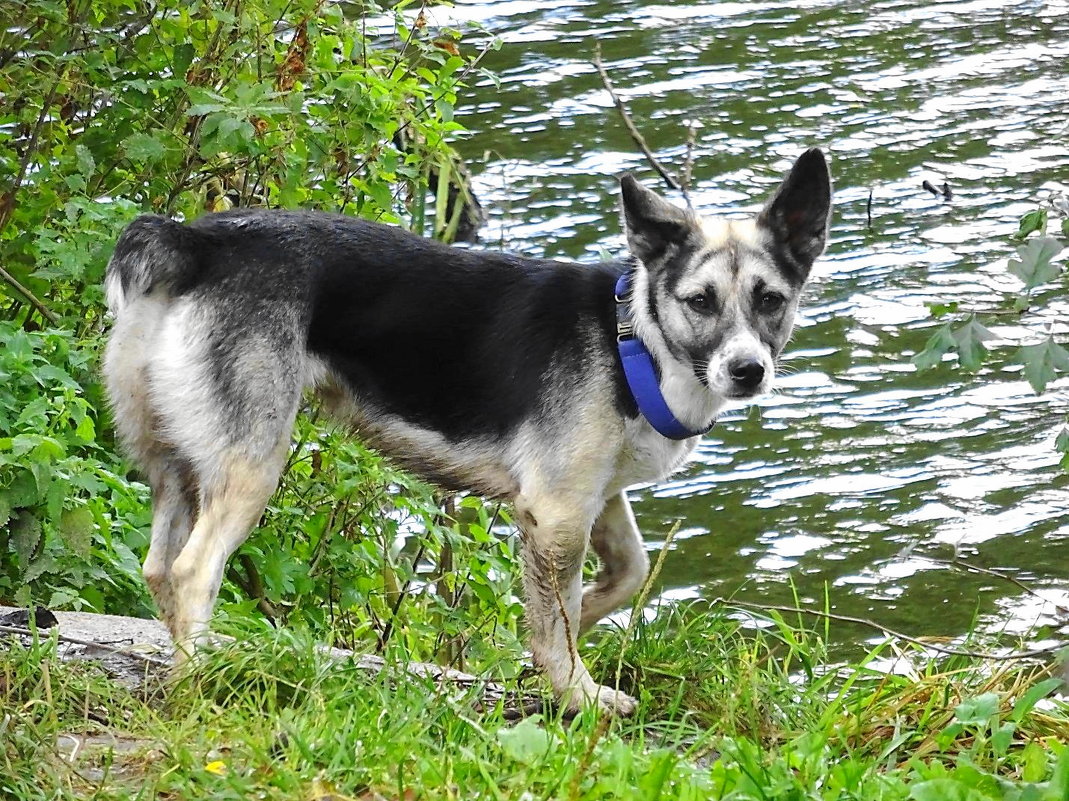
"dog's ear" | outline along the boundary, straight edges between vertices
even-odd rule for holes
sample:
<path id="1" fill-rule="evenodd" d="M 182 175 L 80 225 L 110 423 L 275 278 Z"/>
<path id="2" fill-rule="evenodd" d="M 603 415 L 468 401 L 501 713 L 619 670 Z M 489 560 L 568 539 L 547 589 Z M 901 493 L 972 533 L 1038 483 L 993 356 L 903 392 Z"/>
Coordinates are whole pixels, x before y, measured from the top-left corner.
<path id="1" fill-rule="evenodd" d="M 820 149 L 813 147 L 800 156 L 780 186 L 757 217 L 757 224 L 770 232 L 780 254 L 786 256 L 786 262 L 803 282 L 807 277 L 813 263 L 825 250 L 831 211 L 831 177 L 825 157 Z"/>
<path id="2" fill-rule="evenodd" d="M 660 197 L 657 193 L 644 187 L 630 173 L 625 173 L 620 179 L 623 220 L 629 249 L 634 256 L 647 265 L 656 261 L 672 245 L 681 245 L 694 229 L 695 225 L 691 215 Z"/>

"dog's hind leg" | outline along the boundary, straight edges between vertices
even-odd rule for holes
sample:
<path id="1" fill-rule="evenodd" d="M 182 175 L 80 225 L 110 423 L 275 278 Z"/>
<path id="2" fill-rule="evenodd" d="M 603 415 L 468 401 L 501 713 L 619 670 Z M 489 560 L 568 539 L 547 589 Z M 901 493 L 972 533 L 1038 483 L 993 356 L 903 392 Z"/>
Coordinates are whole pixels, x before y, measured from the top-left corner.
<path id="1" fill-rule="evenodd" d="M 277 485 L 284 462 L 289 431 L 271 453 L 254 457 L 236 450 L 226 453 L 213 471 L 210 483 L 202 481 L 198 516 L 188 540 L 171 566 L 170 581 L 174 601 L 172 627 L 180 659 L 190 655 L 207 633 L 213 607 L 221 585 L 227 560 L 254 528 Z"/>
<path id="2" fill-rule="evenodd" d="M 583 595 L 580 633 L 585 632 L 599 620 L 628 601 L 644 585 L 649 569 L 649 561 L 626 494 L 622 492 L 609 499 L 593 526 L 591 535 L 592 545 L 602 562 L 601 570 L 594 584 L 586 588 Z"/>
<path id="3" fill-rule="evenodd" d="M 150 546 L 143 567 L 143 574 L 158 609 L 160 617 L 169 628 L 173 639 L 176 635 L 175 622 L 175 597 L 171 579 L 171 567 L 187 541 L 194 526 L 198 492 L 193 480 L 190 466 L 171 456 L 160 456 L 151 460 L 148 467 L 153 509 Z"/>
<path id="4" fill-rule="evenodd" d="M 547 675 L 556 695 L 569 709 L 577 710 L 590 701 L 612 713 L 626 715 L 634 711 L 635 701 L 627 695 L 596 683 L 580 657 L 576 645 L 580 627 L 582 603 L 582 567 L 595 512 L 584 510 L 584 499 L 564 493 L 547 493 L 536 496 L 522 495 L 516 499 L 517 520 L 521 529 L 527 618 L 534 661 Z"/>

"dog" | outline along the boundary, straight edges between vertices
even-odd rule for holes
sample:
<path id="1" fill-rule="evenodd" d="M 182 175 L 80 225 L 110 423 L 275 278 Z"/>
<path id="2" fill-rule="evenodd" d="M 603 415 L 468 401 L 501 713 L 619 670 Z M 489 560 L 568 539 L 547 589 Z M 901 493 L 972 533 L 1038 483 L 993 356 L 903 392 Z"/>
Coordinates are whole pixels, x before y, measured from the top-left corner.
<path id="1" fill-rule="evenodd" d="M 621 261 L 583 264 L 451 247 L 390 226 L 330 213 L 248 209 L 209 214 L 186 225 L 158 216 L 141 216 L 123 230 L 107 270 L 104 289 L 114 322 L 106 347 L 103 370 L 119 436 L 151 486 L 153 514 L 144 578 L 183 659 L 205 638 L 227 560 L 255 526 L 280 479 L 303 393 L 310 388 L 341 423 L 395 462 L 441 487 L 509 500 L 519 529 L 531 653 L 563 706 L 574 711 L 591 704 L 623 716 L 635 710 L 634 698 L 594 681 L 576 650 L 577 637 L 632 597 L 647 579 L 648 559 L 624 490 L 633 484 L 660 481 L 683 463 L 726 402 L 750 400 L 769 390 L 777 358 L 791 334 L 800 292 L 826 241 L 831 207 L 831 178 L 820 149 L 804 152 L 759 214 L 748 220 L 703 219 L 668 202 L 627 174 L 620 179 L 622 214 L 629 254 Z M 584 590 L 581 571 L 589 545 L 600 559 L 600 573 Z"/>

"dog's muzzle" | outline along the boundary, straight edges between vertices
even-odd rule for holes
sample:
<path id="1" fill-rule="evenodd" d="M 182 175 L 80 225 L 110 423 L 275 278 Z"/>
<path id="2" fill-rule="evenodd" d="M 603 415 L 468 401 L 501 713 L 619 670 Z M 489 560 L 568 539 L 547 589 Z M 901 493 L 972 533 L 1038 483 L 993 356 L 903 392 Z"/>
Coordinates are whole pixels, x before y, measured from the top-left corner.
<path id="1" fill-rule="evenodd" d="M 765 367 L 759 360 L 752 358 L 736 359 L 728 365 L 728 372 L 731 379 L 733 389 L 740 396 L 749 396 L 757 393 L 761 387 L 765 374 Z"/>

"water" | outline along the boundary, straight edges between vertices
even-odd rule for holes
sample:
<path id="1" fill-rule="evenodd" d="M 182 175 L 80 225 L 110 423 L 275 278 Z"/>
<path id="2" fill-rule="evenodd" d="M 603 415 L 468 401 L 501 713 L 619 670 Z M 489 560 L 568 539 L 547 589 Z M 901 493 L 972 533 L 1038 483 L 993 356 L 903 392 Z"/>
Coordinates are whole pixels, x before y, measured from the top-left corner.
<path id="1" fill-rule="evenodd" d="M 505 42 L 487 61 L 502 83 L 480 82 L 460 116 L 476 134 L 462 146 L 491 219 L 483 241 L 530 254 L 594 259 L 623 248 L 614 203 L 614 176 L 629 168 L 655 187 L 658 181 L 627 135 L 589 60 L 597 40 L 605 64 L 654 151 L 675 172 L 683 164 L 686 120 L 699 121 L 692 198 L 705 213 L 754 211 L 793 158 L 811 143 L 826 147 L 834 158 L 837 210 L 829 253 L 815 270 L 778 392 L 754 409 L 731 412 L 705 440 L 693 465 L 667 483 L 633 492 L 637 515 L 653 551 L 676 521 L 682 521 L 659 590 L 667 598 L 728 596 L 761 603 L 823 603 L 825 591 L 835 612 L 869 618 L 913 635 L 959 635 L 973 625 L 1041 637 L 1034 627 L 1059 622 L 1054 602 L 1069 606 L 1069 480 L 1059 470 L 1052 442 L 1068 410 L 1065 379 L 1037 398 L 1011 362 L 1015 344 L 1037 338 L 1049 327 L 1064 336 L 1069 305 L 1059 289 L 1042 315 L 999 316 L 998 299 L 1019 286 L 1004 270 L 1019 216 L 1069 182 L 1069 2 L 777 2 L 663 3 L 499 0 L 467 3 L 434 16 L 478 20 Z M 995 359 L 975 378 L 947 365 L 919 374 L 909 362 L 937 325 L 924 304 L 952 299 L 980 316 L 1003 339 Z M 990 575 L 962 573 L 936 561 L 957 554 L 976 565 L 1004 570 L 1040 591 L 1046 602 Z M 946 204 L 920 188 L 923 179 L 953 187 L 954 200 Z M 872 637 L 868 630 L 836 626 L 839 642 Z"/>

